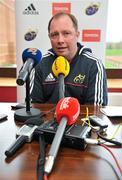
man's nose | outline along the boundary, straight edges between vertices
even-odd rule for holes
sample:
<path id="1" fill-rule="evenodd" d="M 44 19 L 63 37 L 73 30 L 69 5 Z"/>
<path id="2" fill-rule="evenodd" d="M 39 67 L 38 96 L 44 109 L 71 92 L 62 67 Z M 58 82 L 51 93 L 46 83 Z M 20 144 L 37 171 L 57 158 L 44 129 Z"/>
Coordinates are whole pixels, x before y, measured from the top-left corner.
<path id="1" fill-rule="evenodd" d="M 63 34 L 59 33 L 58 40 L 60 42 L 64 42 L 64 38 Z"/>

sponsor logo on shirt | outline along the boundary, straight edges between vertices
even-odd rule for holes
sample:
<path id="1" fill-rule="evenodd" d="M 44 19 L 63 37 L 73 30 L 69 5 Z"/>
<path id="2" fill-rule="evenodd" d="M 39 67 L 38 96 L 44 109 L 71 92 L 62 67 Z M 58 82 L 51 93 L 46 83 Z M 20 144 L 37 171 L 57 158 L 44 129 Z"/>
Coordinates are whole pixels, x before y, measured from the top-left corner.
<path id="1" fill-rule="evenodd" d="M 45 82 L 52 82 L 56 80 L 52 74 L 51 72 L 47 77 L 46 76 Z"/>
<path id="2" fill-rule="evenodd" d="M 85 75 L 82 75 L 80 74 L 76 76 L 73 81 L 75 82 L 73 83 L 82 84 L 83 83 L 85 79 Z"/>

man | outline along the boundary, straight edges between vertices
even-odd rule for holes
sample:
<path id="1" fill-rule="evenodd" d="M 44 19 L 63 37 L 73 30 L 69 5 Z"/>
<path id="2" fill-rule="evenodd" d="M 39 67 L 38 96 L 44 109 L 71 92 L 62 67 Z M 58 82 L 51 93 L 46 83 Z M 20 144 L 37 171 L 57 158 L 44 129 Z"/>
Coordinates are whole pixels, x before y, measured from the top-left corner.
<path id="1" fill-rule="evenodd" d="M 52 71 L 52 65 L 54 61 L 58 56 L 62 56 L 67 59 L 70 65 L 70 71 L 68 76 L 64 79 L 65 83 L 65 97 L 69 96 L 74 97 L 78 99 L 80 104 L 106 105 L 107 105 L 107 91 L 106 74 L 105 70 L 101 61 L 93 56 L 91 49 L 86 48 L 79 43 L 78 42 L 79 34 L 77 20 L 72 14 L 68 14 L 61 12 L 52 17 L 49 22 L 48 26 L 48 30 L 50 41 L 51 41 L 52 49 L 48 50 L 48 52 L 43 58 L 41 62 L 36 66 L 35 71 L 35 75 L 33 87 L 31 95 L 32 103 L 57 103 L 59 99 L 58 77 L 57 79 Z"/>

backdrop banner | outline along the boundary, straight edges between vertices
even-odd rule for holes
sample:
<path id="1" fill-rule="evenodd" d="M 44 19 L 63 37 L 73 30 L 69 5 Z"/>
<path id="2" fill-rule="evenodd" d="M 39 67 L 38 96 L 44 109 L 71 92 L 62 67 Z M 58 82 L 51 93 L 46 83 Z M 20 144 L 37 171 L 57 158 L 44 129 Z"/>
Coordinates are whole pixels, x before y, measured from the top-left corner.
<path id="1" fill-rule="evenodd" d="M 79 24 L 79 28 L 80 34 L 79 42 L 88 47 L 89 47 L 93 50 L 93 54 L 104 62 L 105 62 L 106 31 L 107 17 L 108 4 L 108 0 L 93 0 L 95 1 L 87 0 L 69 0 L 67 3 L 67 0 L 60 0 L 62 1 L 57 0 L 53 1 L 54 0 L 15 0 L 16 20 L 16 37 L 17 71 L 17 76 L 20 69 L 23 63 L 22 59 L 22 55 L 23 51 L 27 48 L 38 48 L 44 55 L 51 46 L 48 36 L 48 32 L 47 28 L 48 26 L 48 22 L 52 15 L 60 11 L 65 11 L 65 12 L 74 14 L 78 20 Z M 20 103 L 25 102 L 25 86 L 17 86 L 17 102 Z"/>

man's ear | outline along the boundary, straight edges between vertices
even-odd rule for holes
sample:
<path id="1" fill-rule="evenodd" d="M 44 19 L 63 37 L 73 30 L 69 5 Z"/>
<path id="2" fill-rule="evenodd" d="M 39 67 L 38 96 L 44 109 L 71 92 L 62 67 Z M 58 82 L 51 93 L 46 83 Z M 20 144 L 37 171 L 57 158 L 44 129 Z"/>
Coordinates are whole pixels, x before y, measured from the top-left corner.
<path id="1" fill-rule="evenodd" d="M 50 39 L 50 34 L 48 32 L 48 36 Z"/>
<path id="2" fill-rule="evenodd" d="M 78 39 L 80 35 L 80 32 L 79 31 L 76 32 L 77 34 L 76 33 L 77 37 Z"/>

